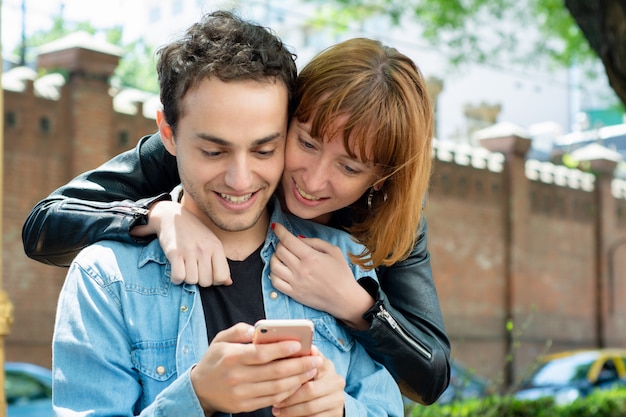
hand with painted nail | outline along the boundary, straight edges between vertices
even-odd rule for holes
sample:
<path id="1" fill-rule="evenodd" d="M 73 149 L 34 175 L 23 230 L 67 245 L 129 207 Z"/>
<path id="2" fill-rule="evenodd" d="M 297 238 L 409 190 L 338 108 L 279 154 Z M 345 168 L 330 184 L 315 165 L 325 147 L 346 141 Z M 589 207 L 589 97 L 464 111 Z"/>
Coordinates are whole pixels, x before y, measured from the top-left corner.
<path id="1" fill-rule="evenodd" d="M 361 316 L 374 304 L 374 300 L 356 281 L 341 249 L 323 240 L 315 238 L 297 237 L 292 234 L 282 225 L 275 223 L 272 229 L 280 241 L 275 252 L 270 261 L 270 277 L 275 288 L 301 303 L 319 310 L 325 311 L 345 322 L 348 326 L 359 329 L 365 329 L 370 326 Z"/>

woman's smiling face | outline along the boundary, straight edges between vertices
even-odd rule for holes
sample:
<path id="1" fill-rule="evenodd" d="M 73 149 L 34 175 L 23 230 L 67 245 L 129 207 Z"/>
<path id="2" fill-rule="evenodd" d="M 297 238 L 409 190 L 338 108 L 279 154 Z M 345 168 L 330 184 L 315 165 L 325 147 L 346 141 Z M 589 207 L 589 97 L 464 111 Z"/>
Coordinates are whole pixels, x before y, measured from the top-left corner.
<path id="1" fill-rule="evenodd" d="M 337 132 L 332 138 L 325 140 L 311 137 L 311 122 L 301 122 L 294 118 L 289 128 L 285 153 L 285 168 L 282 179 L 282 184 L 287 211 L 301 218 L 315 220 L 320 223 L 328 223 L 332 213 L 357 201 L 378 178 L 379 170 L 373 162 L 358 159 L 359 152 L 352 152 L 358 156 L 353 157 L 345 150 L 342 126 L 347 117 L 339 117 L 328 131 Z"/>

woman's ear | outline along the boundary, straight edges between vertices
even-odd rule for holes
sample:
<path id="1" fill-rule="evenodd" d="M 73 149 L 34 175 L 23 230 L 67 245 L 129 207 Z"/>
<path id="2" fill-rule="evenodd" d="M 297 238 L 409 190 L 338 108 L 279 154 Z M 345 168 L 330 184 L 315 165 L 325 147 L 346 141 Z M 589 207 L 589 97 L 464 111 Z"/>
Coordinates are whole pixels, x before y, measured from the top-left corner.
<path id="1" fill-rule="evenodd" d="M 376 191 L 380 191 L 384 184 L 385 180 L 380 180 L 372 185 L 372 188 Z"/>
<path id="2" fill-rule="evenodd" d="M 165 119 L 165 116 L 163 110 L 157 110 L 156 120 L 161 139 L 164 145 L 168 152 L 174 156 L 176 156 L 176 146 L 173 131 L 171 127 Z"/>

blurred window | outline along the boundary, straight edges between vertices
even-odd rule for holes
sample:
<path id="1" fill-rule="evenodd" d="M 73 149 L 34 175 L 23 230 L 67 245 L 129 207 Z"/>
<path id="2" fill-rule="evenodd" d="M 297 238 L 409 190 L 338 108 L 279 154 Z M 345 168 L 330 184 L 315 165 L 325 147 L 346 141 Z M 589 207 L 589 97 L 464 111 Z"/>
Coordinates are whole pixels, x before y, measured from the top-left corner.
<path id="1" fill-rule="evenodd" d="M 529 385 L 534 387 L 568 385 L 572 382 L 585 380 L 593 363 L 597 358 L 597 354 L 593 353 L 584 353 L 556 359 L 543 364 L 530 379 Z"/>
<path id="2" fill-rule="evenodd" d="M 23 373 L 11 371 L 7 371 L 5 377 L 5 391 L 7 404 L 25 404 L 33 401 L 47 398 L 51 398 L 52 394 L 51 389 L 43 384 L 39 381 L 31 376 Z"/>

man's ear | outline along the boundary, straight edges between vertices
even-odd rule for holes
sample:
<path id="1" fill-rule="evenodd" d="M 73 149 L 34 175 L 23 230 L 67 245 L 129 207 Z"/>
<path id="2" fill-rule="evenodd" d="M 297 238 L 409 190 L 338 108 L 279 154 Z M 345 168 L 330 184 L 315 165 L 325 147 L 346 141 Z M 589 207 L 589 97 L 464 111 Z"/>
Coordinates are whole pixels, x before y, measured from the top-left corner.
<path id="1" fill-rule="evenodd" d="M 176 156 L 176 148 L 173 131 L 171 127 L 165 119 L 165 116 L 163 110 L 157 110 L 156 120 L 161 139 L 164 145 L 168 152 L 174 156 Z"/>

